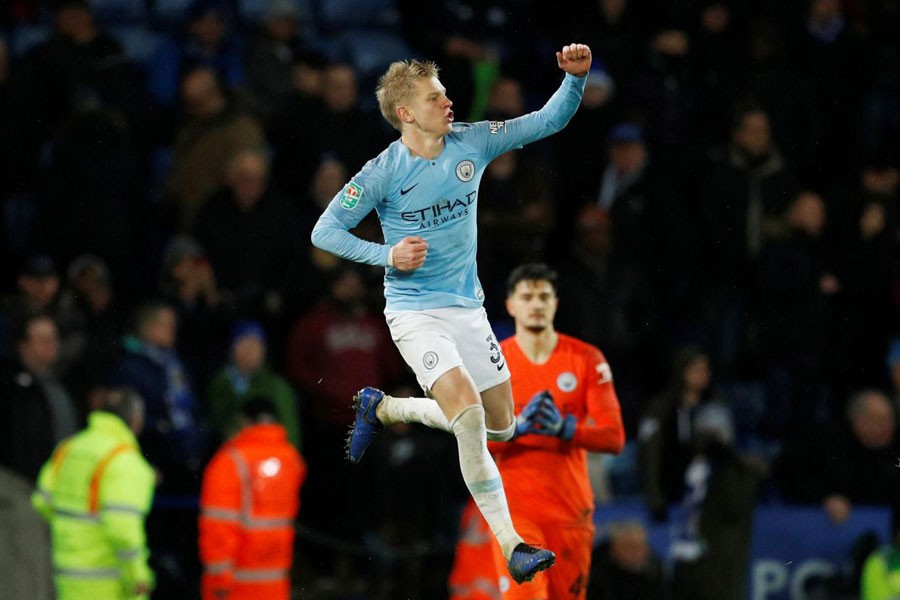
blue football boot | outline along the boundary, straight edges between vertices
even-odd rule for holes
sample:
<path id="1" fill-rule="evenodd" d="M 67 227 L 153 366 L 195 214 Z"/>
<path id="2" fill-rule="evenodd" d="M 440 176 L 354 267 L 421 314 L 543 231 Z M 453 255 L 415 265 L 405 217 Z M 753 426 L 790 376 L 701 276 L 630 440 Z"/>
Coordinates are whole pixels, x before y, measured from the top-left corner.
<path id="1" fill-rule="evenodd" d="M 367 387 L 359 391 L 353 398 L 353 406 L 356 411 L 355 422 L 351 429 L 346 444 L 346 455 L 350 462 L 355 464 L 359 462 L 367 448 L 384 427 L 376 415 L 376 409 L 384 397 L 384 393 L 378 389 Z"/>
<path id="2" fill-rule="evenodd" d="M 536 548 L 524 543 L 519 543 L 513 551 L 508 562 L 508 569 L 512 577 L 516 583 L 521 584 L 532 580 L 536 574 L 549 568 L 555 563 L 556 557 L 552 551 L 546 549 Z"/>

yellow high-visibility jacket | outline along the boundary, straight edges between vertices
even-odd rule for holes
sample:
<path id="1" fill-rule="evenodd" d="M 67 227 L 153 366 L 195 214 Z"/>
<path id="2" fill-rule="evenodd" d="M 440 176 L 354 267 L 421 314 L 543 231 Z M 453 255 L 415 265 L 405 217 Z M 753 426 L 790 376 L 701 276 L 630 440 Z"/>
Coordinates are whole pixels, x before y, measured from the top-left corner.
<path id="1" fill-rule="evenodd" d="M 48 520 L 51 529 L 54 575 L 59 600 L 140 599 L 147 595 L 135 595 L 134 590 L 140 584 L 153 585 L 154 575 L 147 562 L 149 554 L 146 543 L 145 518 L 151 506 L 155 483 L 155 472 L 142 456 L 135 436 L 122 419 L 110 413 L 97 411 L 90 414 L 87 428 L 59 444 L 51 457 L 41 468 L 31 504 Z"/>

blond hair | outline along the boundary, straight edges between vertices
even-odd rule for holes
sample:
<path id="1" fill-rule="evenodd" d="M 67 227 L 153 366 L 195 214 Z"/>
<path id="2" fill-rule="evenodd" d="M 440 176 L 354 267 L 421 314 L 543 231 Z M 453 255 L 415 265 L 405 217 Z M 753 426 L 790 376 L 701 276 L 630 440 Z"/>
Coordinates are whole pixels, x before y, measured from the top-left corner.
<path id="1" fill-rule="evenodd" d="M 397 107 L 412 100 L 415 90 L 415 84 L 419 79 L 437 77 L 438 73 L 438 66 L 433 61 L 424 61 L 414 60 L 397 61 L 391 64 L 385 74 L 380 77 L 376 90 L 376 96 L 380 110 L 385 119 L 397 130 L 401 130 L 401 122 L 396 113 Z"/>

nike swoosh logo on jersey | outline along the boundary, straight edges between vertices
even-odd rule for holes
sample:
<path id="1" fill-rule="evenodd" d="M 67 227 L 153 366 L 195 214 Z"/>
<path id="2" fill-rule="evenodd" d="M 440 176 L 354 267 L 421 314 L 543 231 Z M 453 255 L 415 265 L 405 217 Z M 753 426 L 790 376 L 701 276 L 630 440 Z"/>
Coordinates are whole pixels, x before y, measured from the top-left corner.
<path id="1" fill-rule="evenodd" d="M 406 189 L 401 189 L 400 192 L 400 196 L 405 195 L 414 189 L 418 184 L 418 182 Z"/>

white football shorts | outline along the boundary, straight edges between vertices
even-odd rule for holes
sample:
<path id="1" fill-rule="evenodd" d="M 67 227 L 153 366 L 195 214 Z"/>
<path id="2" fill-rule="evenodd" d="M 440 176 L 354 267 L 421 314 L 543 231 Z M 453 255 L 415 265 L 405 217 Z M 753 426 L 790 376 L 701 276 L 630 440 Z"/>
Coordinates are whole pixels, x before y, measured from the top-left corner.
<path id="1" fill-rule="evenodd" d="M 510 373 L 496 337 L 491 328 L 484 308 L 447 307 L 414 311 L 385 311 L 385 317 L 393 339 L 405 361 L 414 372 L 419 383 L 427 394 L 441 375 L 456 367 L 463 366 L 475 382 L 478 391 L 482 392 L 509 379 Z"/>

